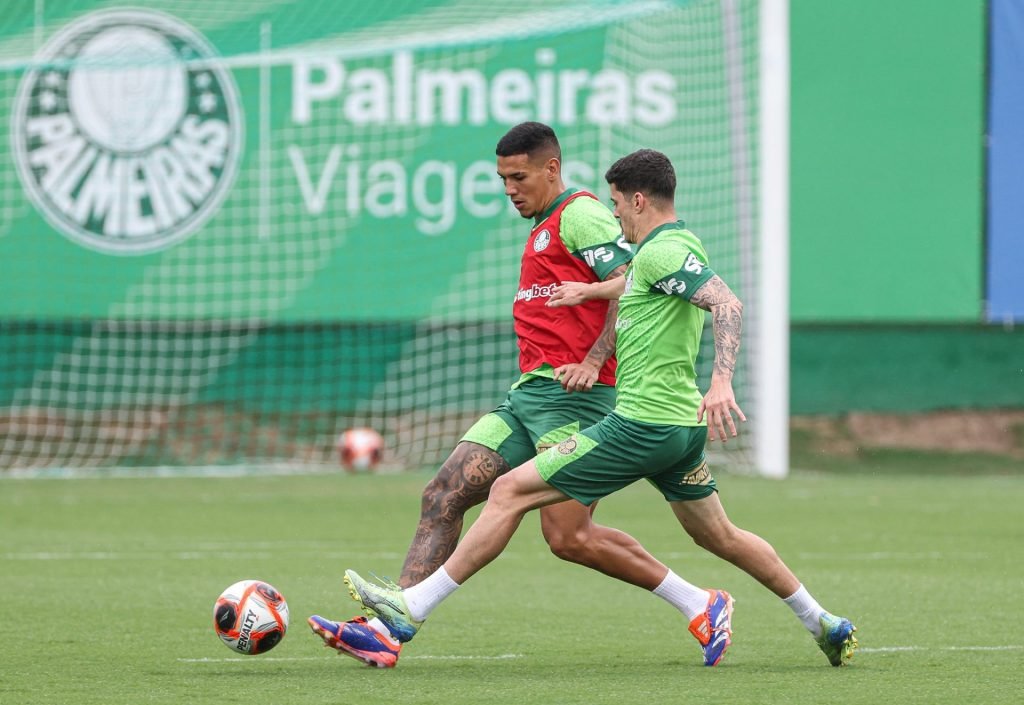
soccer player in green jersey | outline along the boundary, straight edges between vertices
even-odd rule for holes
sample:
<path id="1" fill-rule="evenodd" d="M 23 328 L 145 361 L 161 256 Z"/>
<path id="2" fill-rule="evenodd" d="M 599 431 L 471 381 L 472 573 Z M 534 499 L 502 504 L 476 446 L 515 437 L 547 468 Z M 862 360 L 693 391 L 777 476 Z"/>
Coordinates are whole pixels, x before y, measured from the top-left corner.
<path id="1" fill-rule="evenodd" d="M 553 290 L 562 280 L 578 278 L 595 284 L 621 278 L 633 253 L 612 213 L 593 194 L 566 187 L 561 176 L 561 151 L 553 129 L 541 123 L 525 122 L 510 129 L 496 145 L 497 171 L 511 204 L 532 226 L 524 247 L 518 291 L 510 291 L 522 374 L 499 407 L 479 419 L 468 431 L 424 490 L 420 520 L 398 581 L 405 587 L 416 585 L 435 572 L 453 552 L 462 530 L 464 512 L 485 500 L 494 479 L 583 428 L 600 421 L 615 405 L 614 325 L 617 302 L 597 300 L 570 308 L 545 306 Z M 689 620 L 691 632 L 705 645 L 711 617 L 718 617 L 720 633 L 727 634 L 728 593 L 694 587 L 648 553 L 631 535 L 593 522 L 594 504 L 571 501 L 542 509 L 540 519 L 545 540 L 556 555 L 645 589 L 667 601 Z M 351 619 L 342 623 L 313 614 L 307 622 L 328 647 L 377 667 L 395 667 L 404 642 L 415 633 L 380 620 Z"/>
<path id="2" fill-rule="evenodd" d="M 678 220 L 674 209 L 675 173 L 666 156 L 653 150 L 640 150 L 620 159 L 606 173 L 614 209 L 626 239 L 640 245 L 621 286 L 607 282 L 590 284 L 592 294 L 612 298 L 622 288 L 616 325 L 619 372 L 615 412 L 499 478 L 492 487 L 488 503 L 450 558 L 429 578 L 408 590 L 367 582 L 352 570 L 345 572 L 353 597 L 383 620 L 413 631 L 446 596 L 500 554 L 528 511 L 573 499 L 588 505 L 640 479 L 648 479 L 661 491 L 686 533 L 701 547 L 737 565 L 785 601 L 813 636 L 833 667 L 848 662 L 856 645 L 852 622 L 824 611 L 765 540 L 730 523 L 703 455 L 707 438 L 724 440 L 737 434 L 733 413 L 743 419 L 731 383 L 740 342 L 742 305 L 724 281 L 711 270 L 702 242 Z M 705 311 L 712 313 L 715 351 L 712 379 L 706 395 L 697 390 L 695 367 Z M 712 621 L 710 643 L 729 642 Z"/>

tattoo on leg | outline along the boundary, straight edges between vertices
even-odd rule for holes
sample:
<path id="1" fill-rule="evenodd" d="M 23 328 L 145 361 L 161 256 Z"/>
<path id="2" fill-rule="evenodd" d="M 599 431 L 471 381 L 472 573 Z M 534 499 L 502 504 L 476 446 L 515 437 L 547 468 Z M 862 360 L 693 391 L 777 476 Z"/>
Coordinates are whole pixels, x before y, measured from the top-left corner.
<path id="1" fill-rule="evenodd" d="M 422 495 L 421 514 L 415 535 L 407 553 L 399 583 L 404 588 L 417 584 L 437 570 L 454 551 L 462 532 L 464 515 L 467 510 L 485 500 L 495 479 L 509 470 L 508 463 L 494 451 L 474 443 L 460 443 L 442 466 L 438 473 L 427 485 Z"/>

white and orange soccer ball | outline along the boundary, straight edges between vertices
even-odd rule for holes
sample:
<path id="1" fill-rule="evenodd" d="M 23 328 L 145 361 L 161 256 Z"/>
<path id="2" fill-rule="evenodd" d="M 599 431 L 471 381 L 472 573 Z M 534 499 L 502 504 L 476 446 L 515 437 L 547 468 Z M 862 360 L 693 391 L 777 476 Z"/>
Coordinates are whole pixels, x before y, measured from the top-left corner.
<path id="1" fill-rule="evenodd" d="M 378 432 L 369 428 L 353 428 L 345 431 L 338 438 L 337 446 L 341 464 L 345 470 L 352 473 L 361 472 L 373 472 L 380 463 L 384 448 L 384 440 Z"/>
<path id="2" fill-rule="evenodd" d="M 272 649 L 284 638 L 289 622 L 289 609 L 284 597 L 270 584 L 257 580 L 242 580 L 227 587 L 215 602 L 213 614 L 215 631 L 226 646 L 236 652 L 247 655 L 254 655 L 264 653 Z"/>

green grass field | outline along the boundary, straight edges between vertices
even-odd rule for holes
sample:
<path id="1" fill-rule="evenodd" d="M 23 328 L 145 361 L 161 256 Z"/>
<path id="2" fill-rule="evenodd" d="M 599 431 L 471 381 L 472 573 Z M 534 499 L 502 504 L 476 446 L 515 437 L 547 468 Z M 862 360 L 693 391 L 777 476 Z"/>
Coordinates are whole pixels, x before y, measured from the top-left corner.
<path id="1" fill-rule="evenodd" d="M 1024 523 L 1024 474 L 974 475 L 966 462 L 961 473 L 895 474 L 876 456 L 868 470 L 823 474 L 800 472 L 782 483 L 727 475 L 718 480 L 733 521 L 768 538 L 827 608 L 855 619 L 862 647 L 849 668 L 832 669 L 787 608 L 744 574 L 697 549 L 682 533 L 653 489 L 638 485 L 603 501 L 597 518 L 634 534 L 648 549 L 694 583 L 730 589 L 737 599 L 734 644 L 721 667 L 707 670 L 681 616 L 653 595 L 557 560 L 546 552 L 535 515 L 528 518 L 506 553 L 436 610 L 416 640 L 405 648 L 398 669 L 380 672 L 324 649 L 304 624 L 310 612 L 345 618 L 357 614 L 340 583 L 345 567 L 396 576 L 418 514 L 418 495 L 428 475 L 113 479 L 0 481 L 0 588 L 4 597 L 0 668 L 0 702 L 4 705 L 149 703 L 386 704 L 750 703 L 1009 703 L 1024 698 L 1024 639 L 1016 628 L 1024 619 Z M 290 602 L 291 630 L 280 646 L 261 657 L 238 657 L 220 644 L 211 627 L 212 602 L 225 586 L 242 578 L 261 578 L 278 587 Z"/>

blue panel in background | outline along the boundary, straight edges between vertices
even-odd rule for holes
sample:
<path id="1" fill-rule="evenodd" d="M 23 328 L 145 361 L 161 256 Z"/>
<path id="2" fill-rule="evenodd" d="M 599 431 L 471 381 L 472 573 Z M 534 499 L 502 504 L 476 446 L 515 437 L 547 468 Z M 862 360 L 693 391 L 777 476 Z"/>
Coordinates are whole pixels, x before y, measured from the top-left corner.
<path id="1" fill-rule="evenodd" d="M 989 320 L 995 322 L 1024 321 L 1024 4 L 1019 0 L 992 0 L 990 74 L 988 194 L 987 298 Z"/>

